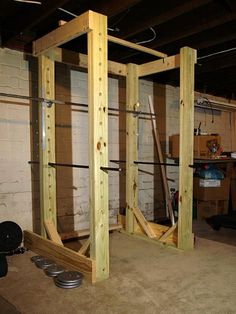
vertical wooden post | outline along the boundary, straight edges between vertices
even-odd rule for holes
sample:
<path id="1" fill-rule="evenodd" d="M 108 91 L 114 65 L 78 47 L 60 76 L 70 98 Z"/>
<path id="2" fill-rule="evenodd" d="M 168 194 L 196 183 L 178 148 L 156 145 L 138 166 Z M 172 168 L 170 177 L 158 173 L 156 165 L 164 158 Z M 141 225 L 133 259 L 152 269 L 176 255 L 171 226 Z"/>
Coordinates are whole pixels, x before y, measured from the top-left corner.
<path id="1" fill-rule="evenodd" d="M 193 145 L 194 123 L 194 65 L 196 62 L 196 50 L 186 47 L 180 49 L 180 137 L 179 182 L 179 207 L 178 214 L 179 212 L 178 221 L 178 248 L 186 250 L 194 248 L 193 247 L 192 218 L 192 213 L 193 175 L 193 169 L 188 166 L 193 164 Z"/>
<path id="2" fill-rule="evenodd" d="M 55 168 L 48 166 L 48 162 L 55 162 L 55 105 L 50 103 L 50 105 L 45 102 L 39 102 L 39 148 L 40 152 L 39 156 L 40 162 L 40 199 L 41 221 L 41 235 L 46 237 L 46 233 L 44 225 L 44 221 L 47 220 L 53 222 L 55 228 L 57 224 L 56 201 L 56 179 Z M 55 75 L 53 51 L 52 51 L 40 56 L 39 57 L 39 97 L 50 99 L 55 99 Z"/>
<path id="3" fill-rule="evenodd" d="M 108 196 L 108 173 L 100 169 L 101 166 L 107 166 L 108 164 L 108 100 L 108 90 L 107 45 L 107 18 L 103 15 L 91 12 L 90 17 L 90 23 L 92 31 L 88 33 L 88 69 L 89 93 L 88 97 L 89 101 L 89 151 L 90 185 L 90 237 L 91 241 L 90 250 L 90 257 L 96 261 L 96 281 L 106 279 L 109 275 L 109 219 Z"/>
<path id="4" fill-rule="evenodd" d="M 132 208 L 138 208 L 138 165 L 134 164 L 134 160 L 138 160 L 138 118 L 131 114 L 126 114 L 126 232 L 133 233 L 135 229 L 135 225 L 136 221 L 133 213 Z M 139 93 L 138 66 L 134 64 L 128 64 L 127 67 L 126 90 L 126 110 L 136 110 L 138 105 Z"/>

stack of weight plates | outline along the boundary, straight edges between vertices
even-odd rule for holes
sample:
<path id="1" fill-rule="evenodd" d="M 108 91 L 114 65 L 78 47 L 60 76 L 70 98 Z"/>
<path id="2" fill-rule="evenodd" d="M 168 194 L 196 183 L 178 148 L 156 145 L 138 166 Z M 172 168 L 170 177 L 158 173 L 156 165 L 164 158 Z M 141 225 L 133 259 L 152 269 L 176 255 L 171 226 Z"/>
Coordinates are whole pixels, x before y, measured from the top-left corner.
<path id="1" fill-rule="evenodd" d="M 74 271 L 65 271 L 54 278 L 55 285 L 61 288 L 69 289 L 79 287 L 82 283 L 83 276 L 80 272 Z"/>
<path id="2" fill-rule="evenodd" d="M 45 274 L 50 277 L 55 277 L 64 272 L 65 272 L 64 266 L 63 268 L 61 265 L 59 265 L 53 264 L 55 265 L 48 266 L 48 267 L 44 269 Z"/>

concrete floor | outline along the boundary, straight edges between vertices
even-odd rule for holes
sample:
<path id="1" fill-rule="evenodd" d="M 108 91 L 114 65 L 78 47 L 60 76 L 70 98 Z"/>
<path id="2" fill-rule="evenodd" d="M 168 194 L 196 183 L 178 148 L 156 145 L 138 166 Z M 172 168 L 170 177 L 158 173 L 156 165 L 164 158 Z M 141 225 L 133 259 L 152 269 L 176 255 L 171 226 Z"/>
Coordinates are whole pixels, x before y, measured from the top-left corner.
<path id="1" fill-rule="evenodd" d="M 134 238 L 115 231 L 110 237 L 111 272 L 109 280 L 94 285 L 84 282 L 81 287 L 69 290 L 59 288 L 55 286 L 52 279 L 48 277 L 30 261 L 30 257 L 35 254 L 27 252 L 23 255 L 8 256 L 9 270 L 7 277 L 0 279 L 0 293 L 5 299 L 16 307 L 21 313 L 39 314 L 68 313 L 92 313 L 99 314 L 109 313 L 114 314 L 119 313 L 138 313 L 143 314 L 156 313 L 211 313 L 227 314 L 236 313 L 236 247 L 200 238 L 196 238 L 195 250 L 188 252 L 183 252 L 176 249 L 153 244 L 143 240 Z M 8 313 L 2 312 L 0 307 L 0 313 Z"/>

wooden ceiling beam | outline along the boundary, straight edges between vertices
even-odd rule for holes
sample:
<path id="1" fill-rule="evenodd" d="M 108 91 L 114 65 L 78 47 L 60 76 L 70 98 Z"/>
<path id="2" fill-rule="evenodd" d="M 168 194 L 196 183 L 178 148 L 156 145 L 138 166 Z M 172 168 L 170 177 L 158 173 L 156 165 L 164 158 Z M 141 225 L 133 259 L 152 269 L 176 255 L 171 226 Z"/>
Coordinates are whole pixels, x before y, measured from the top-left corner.
<path id="1" fill-rule="evenodd" d="M 146 6 L 141 10 L 137 8 L 136 12 L 134 7 L 131 17 L 121 24 L 120 29 L 119 36 L 125 39 L 129 37 L 133 36 L 151 27 L 160 25 L 169 21 L 179 16 L 189 12 L 195 9 L 205 5 L 211 2 L 212 0 L 192 0 L 176 5 L 174 8 L 166 10 L 162 13 L 158 15 L 156 10 L 150 10 L 150 4 Z M 155 1 L 155 6 L 158 5 Z M 163 6 L 163 1 L 160 5 Z"/>
<path id="2" fill-rule="evenodd" d="M 108 0 L 104 0 L 100 1 L 94 1 L 91 3 L 87 9 L 92 10 L 105 15 L 109 17 L 110 18 L 123 12 L 127 10 L 131 7 L 135 6 L 138 3 L 142 1 L 140 0 L 124 0 L 120 1 L 114 0 L 106 1 Z"/>
<path id="3" fill-rule="evenodd" d="M 60 7 L 66 4 L 69 0 L 52 0 L 48 1 L 44 1 L 41 6 L 37 6 L 37 10 L 31 11 L 29 11 L 29 14 L 24 14 L 23 18 L 20 10 L 19 13 L 14 19 L 14 25 L 18 25 L 14 29 L 17 29 L 17 33 L 14 33 L 10 32 L 5 36 L 4 40 L 3 45 L 7 45 L 11 42 L 14 41 L 19 34 L 26 32 L 30 30 L 42 21 L 49 16 Z M 6 22 L 3 29 L 7 29 L 11 30 L 13 22 L 11 18 L 7 24 Z"/>
<path id="4" fill-rule="evenodd" d="M 236 13 L 235 13 L 224 15 L 220 17 L 218 16 L 214 16 L 211 20 L 210 17 L 203 23 L 195 23 L 195 21 L 194 20 L 192 25 L 187 24 L 189 25 L 183 29 L 181 27 L 180 31 L 173 32 L 167 36 L 163 36 L 163 38 L 159 38 L 149 47 L 155 49 L 177 41 L 200 33 L 214 28 L 232 21 L 236 19 Z M 174 27 L 173 24 L 172 27 Z"/>

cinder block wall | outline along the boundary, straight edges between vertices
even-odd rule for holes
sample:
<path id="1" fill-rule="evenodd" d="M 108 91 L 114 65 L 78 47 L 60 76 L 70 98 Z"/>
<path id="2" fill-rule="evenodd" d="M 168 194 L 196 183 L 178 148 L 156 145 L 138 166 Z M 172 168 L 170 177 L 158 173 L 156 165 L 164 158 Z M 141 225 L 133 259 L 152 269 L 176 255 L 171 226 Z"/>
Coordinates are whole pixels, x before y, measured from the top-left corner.
<path id="1" fill-rule="evenodd" d="M 29 165 L 28 160 L 38 160 L 38 112 L 37 103 L 18 99 L 1 97 L 0 116 L 1 140 L 0 153 L 1 162 L 0 167 L 0 221 L 7 220 L 13 220 L 20 224 L 23 229 L 34 229 L 39 231 L 39 180 L 38 165 Z M 87 169 L 58 168 L 57 167 L 57 187 L 58 227 L 62 231 L 87 228 L 89 224 L 89 198 L 88 194 L 89 174 Z M 71 106 L 57 105 L 56 110 L 56 154 L 57 162 L 65 163 L 88 164 L 88 116 L 86 108 Z M 0 69 L 1 73 L 0 88 L 1 92 L 37 97 L 37 60 L 32 57 L 25 57 L 23 53 L 6 49 L 0 49 Z M 76 69 L 62 64 L 56 64 L 56 99 L 87 104 L 87 74 Z M 112 111 L 109 115 L 109 159 L 125 159 L 125 114 L 119 114 Z M 109 193 L 110 223 L 116 223 L 119 208 L 125 207 L 125 172 L 109 172 Z M 145 214 L 149 219 L 153 219 L 153 199 L 154 195 L 153 176 L 140 172 L 140 194 L 139 203 Z M 139 120 L 139 133 L 140 159 L 153 160 L 153 143 L 151 129 L 151 120 L 144 118 Z M 109 78 L 109 107 L 125 109 L 125 83 L 123 79 Z M 153 94 L 153 83 L 142 80 L 140 84 L 140 110 L 148 111 L 147 98 L 149 94 Z M 149 166 L 148 170 L 152 171 Z"/>
<path id="2" fill-rule="evenodd" d="M 38 165 L 29 165 L 28 160 L 38 160 L 38 113 L 37 102 L 31 102 L 25 100 L 1 97 L 0 112 L 0 220 L 13 220 L 20 224 L 23 229 L 33 229 L 39 232 L 39 182 Z M 89 199 L 88 194 L 89 174 L 87 169 L 58 168 L 57 167 L 57 190 L 58 222 L 59 230 L 64 231 L 87 228 L 89 224 Z M 57 105 L 56 110 L 56 154 L 57 162 L 65 163 L 88 164 L 88 116 L 86 108 L 71 106 Z M 168 151 L 168 143 L 169 135 L 179 133 L 179 88 L 154 84 L 150 81 L 140 80 L 140 110 L 149 111 L 148 102 L 148 95 L 153 95 L 162 148 L 164 156 Z M 25 57 L 22 53 L 6 49 L 0 49 L 0 92 L 24 95 L 37 96 L 37 59 L 30 57 Z M 160 172 L 158 167 L 141 165 L 139 173 L 139 205 L 147 219 L 163 216 L 165 212 Z M 87 74 L 67 65 L 56 64 L 56 99 L 87 104 Z M 125 159 L 125 140 L 126 130 L 124 113 L 110 112 L 109 117 L 109 159 Z M 221 133 L 224 149 L 230 150 L 230 136 L 231 128 L 227 122 L 231 113 L 225 112 L 214 115 L 214 123 L 211 122 L 212 118 L 211 113 L 198 110 L 195 115 L 195 127 L 202 121 L 202 131 Z M 109 214 L 111 223 L 115 223 L 119 208 L 125 208 L 125 173 L 109 172 Z M 157 159 L 153 138 L 150 117 L 139 117 L 139 160 L 152 160 Z M 125 109 L 125 83 L 124 79 L 109 78 L 109 107 Z M 168 177 L 176 181 L 168 183 L 178 189 L 178 169 L 168 167 Z"/>

